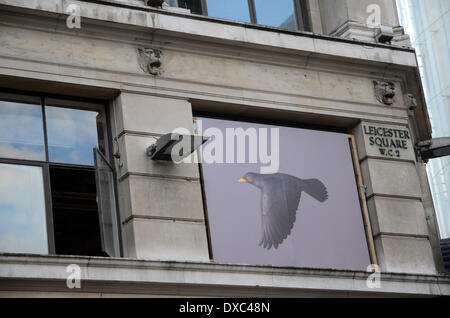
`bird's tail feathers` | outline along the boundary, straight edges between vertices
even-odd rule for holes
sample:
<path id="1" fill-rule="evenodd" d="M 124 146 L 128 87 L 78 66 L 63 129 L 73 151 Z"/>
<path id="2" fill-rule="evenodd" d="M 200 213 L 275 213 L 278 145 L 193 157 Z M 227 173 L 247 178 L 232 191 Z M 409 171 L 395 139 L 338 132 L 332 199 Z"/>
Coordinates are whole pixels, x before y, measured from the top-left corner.
<path id="1" fill-rule="evenodd" d="M 328 194 L 327 189 L 323 183 L 320 180 L 316 179 L 305 179 L 307 180 L 302 180 L 302 190 L 317 200 L 321 202 L 325 202 L 328 198 Z"/>

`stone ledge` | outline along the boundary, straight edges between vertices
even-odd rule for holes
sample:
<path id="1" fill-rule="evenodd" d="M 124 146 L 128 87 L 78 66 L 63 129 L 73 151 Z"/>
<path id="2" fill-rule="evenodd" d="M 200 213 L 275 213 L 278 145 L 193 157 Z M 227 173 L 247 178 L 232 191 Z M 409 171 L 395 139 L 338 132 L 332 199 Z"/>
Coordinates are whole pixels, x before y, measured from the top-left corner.
<path id="1" fill-rule="evenodd" d="M 154 9 L 146 9 L 135 6 L 117 6 L 110 2 L 92 3 L 75 0 L 71 1 L 82 6 L 81 18 L 88 19 L 102 23 L 114 23 L 116 27 L 129 26 L 140 28 L 150 28 L 156 31 L 162 31 L 189 37 L 197 37 L 222 42 L 228 42 L 238 46 L 264 46 L 268 48 L 302 51 L 306 54 L 313 54 L 341 59 L 354 60 L 359 60 L 399 65 L 416 68 L 415 50 L 376 43 L 357 41 L 299 31 L 293 31 L 214 18 L 206 16 L 187 14 L 181 14 Z M 0 5 L 8 6 L 11 10 L 33 10 L 48 14 L 66 15 L 63 0 L 39 0 L 18 2 L 14 0 L 0 0 Z M 100 5 L 103 10 L 97 10 Z"/>
<path id="2" fill-rule="evenodd" d="M 234 293 L 246 291 L 250 295 L 268 296 L 272 292 L 279 296 L 288 295 L 295 296 L 322 295 L 361 295 L 384 296 L 388 295 L 407 296 L 435 296 L 450 295 L 450 276 L 436 275 L 422 275 L 381 273 L 381 289 L 368 289 L 366 283 L 369 273 L 363 272 L 326 269 L 291 268 L 265 266 L 233 265 L 209 263 L 187 262 L 165 262 L 159 261 L 89 257 L 0 254 L 0 290 L 8 290 L 25 291 L 34 286 L 36 290 L 44 292 L 58 291 L 63 292 L 75 292 L 64 288 L 67 277 L 66 268 L 69 264 L 78 264 L 81 268 L 81 278 L 90 292 L 133 293 L 152 293 L 152 288 L 164 289 L 166 294 L 184 294 L 230 296 Z M 131 291 L 126 287 L 131 285 L 135 287 Z M 33 283 L 28 286 L 27 281 L 39 283 Z M 80 292 L 87 292 L 81 288 Z"/>

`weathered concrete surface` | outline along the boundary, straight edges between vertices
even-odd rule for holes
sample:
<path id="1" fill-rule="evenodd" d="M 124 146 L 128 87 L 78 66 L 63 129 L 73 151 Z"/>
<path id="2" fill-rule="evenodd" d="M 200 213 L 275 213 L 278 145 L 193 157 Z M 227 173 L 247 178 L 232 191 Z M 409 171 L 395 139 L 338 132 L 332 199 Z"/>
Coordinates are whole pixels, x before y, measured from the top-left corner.
<path id="1" fill-rule="evenodd" d="M 321 11 L 323 30 L 325 34 L 331 34 L 344 24 L 349 21 L 357 22 L 363 25 L 367 25 L 367 21 L 371 12 L 367 12 L 368 5 L 377 5 L 380 9 L 380 21 L 381 25 L 394 27 L 399 25 L 399 23 L 395 1 L 385 0 L 319 0 L 319 4 Z"/>
<path id="2" fill-rule="evenodd" d="M 131 196 L 131 209 L 134 215 L 166 218 L 170 219 L 191 220 L 203 221 L 204 217 L 202 197 L 199 181 L 192 181 L 171 179 L 160 177 L 130 176 L 129 180 Z"/>
<path id="3" fill-rule="evenodd" d="M 185 15 L 172 14 L 159 10 L 152 10 L 142 11 L 136 6 L 136 10 L 119 8 L 113 6 L 90 3 L 75 0 L 70 2 L 81 6 L 81 18 L 124 24 L 130 26 L 150 28 L 155 31 L 163 30 L 178 33 L 187 37 L 200 36 L 221 42 L 232 41 L 237 45 L 259 45 L 301 51 L 308 53 L 322 54 L 382 62 L 390 62 L 394 64 L 416 66 L 413 52 L 400 50 L 394 51 L 388 47 L 381 47 L 377 52 L 362 45 L 356 45 L 344 42 L 337 42 L 331 38 L 303 36 L 301 41 L 297 41 L 302 32 L 291 34 L 283 32 L 269 32 L 262 37 L 259 29 L 271 29 L 266 27 L 259 26 L 254 28 L 243 23 L 229 21 L 227 24 L 217 23 L 218 19 L 207 17 L 199 17 L 195 20 L 187 19 Z M 64 11 L 67 4 L 64 0 L 37 0 L 29 1 L 1 0 L 0 4 L 64 15 Z M 330 50 L 330 41 L 343 44 L 340 50 Z M 242 33 L 242 25 L 248 26 Z"/>
<path id="4" fill-rule="evenodd" d="M 426 222 L 424 205 L 422 201 L 422 192 L 421 181 L 416 166 L 412 139 L 413 137 L 408 127 L 384 125 L 378 123 L 362 122 L 353 131 L 356 136 L 355 140 L 357 144 L 363 178 L 367 189 L 368 206 L 377 257 L 383 271 L 394 272 L 434 274 L 438 271 L 435 253 L 431 247 L 429 236 L 429 229 Z M 386 157 L 381 155 L 368 137 L 373 137 L 377 134 L 392 136 L 389 140 L 402 138 L 403 144 L 407 149 L 399 149 L 399 156 Z M 392 150 L 398 149 L 394 146 L 385 148 Z M 374 127 L 371 131 L 368 127 Z M 369 133 L 367 137 L 364 132 Z"/>
<path id="5" fill-rule="evenodd" d="M 435 296 L 450 295 L 450 276 L 394 274 L 385 272 L 381 274 L 381 288 L 368 289 L 366 282 L 370 273 L 349 271 L 273 267 L 269 266 L 241 266 L 229 264 L 223 264 L 184 262 L 162 262 L 124 259 L 48 256 L 11 256 L 0 255 L 0 296 L 27 296 L 38 297 L 52 296 L 65 297 L 69 296 L 90 297 L 100 297 L 128 295 L 154 296 L 245 297 L 320 297 L 385 296 Z M 66 286 L 67 274 L 66 267 L 71 264 L 78 264 L 81 268 L 81 290 L 69 290 Z"/>
<path id="6" fill-rule="evenodd" d="M 147 95 L 122 92 L 117 98 L 114 104 L 116 128 L 114 135 L 119 137 L 122 167 L 118 167 L 119 175 L 119 191 L 122 197 L 121 208 L 121 220 L 126 236 L 133 244 L 126 243 L 126 257 L 134 256 L 140 259 L 179 260 L 205 261 L 209 259 L 202 195 L 197 164 L 178 164 L 153 161 L 146 155 L 146 149 L 160 136 L 172 132 L 178 128 L 184 128 L 189 132 L 193 132 L 193 118 L 191 104 L 185 100 L 164 98 Z"/>
<path id="7" fill-rule="evenodd" d="M 441 238 L 438 225 L 437 219 L 434 208 L 433 200 L 427 174 L 426 167 L 426 163 L 418 163 L 416 164 L 422 190 L 422 202 L 425 210 L 424 212 L 426 219 L 426 223 L 428 230 L 431 247 L 433 251 L 433 256 L 436 267 L 439 273 L 446 273 L 440 244 Z"/>
<path id="8" fill-rule="evenodd" d="M 132 225 L 134 234 L 136 255 L 137 259 L 143 259 L 171 261 L 209 261 L 208 245 L 205 226 L 204 222 L 195 222 L 191 220 L 183 221 L 171 219 L 164 219 L 135 217 L 127 223 Z"/>
<path id="9" fill-rule="evenodd" d="M 50 83 L 52 87 L 88 87 L 93 90 L 116 92 L 110 111 L 115 117 L 112 133 L 117 138 L 123 166 L 117 164 L 119 197 L 125 257 L 149 259 L 207 261 L 209 257 L 197 167 L 154 163 L 146 157 L 145 150 L 157 137 L 181 126 L 192 131 L 192 110 L 200 107 L 205 111 L 247 116 L 313 124 L 324 124 L 350 130 L 361 121 L 410 129 L 412 136 L 427 139 L 431 134 L 421 98 L 422 94 L 417 79 L 416 57 L 412 50 L 296 32 L 283 31 L 202 17 L 190 20 L 189 15 L 142 8 L 122 8 L 72 0 L 82 6 L 82 29 L 69 31 L 65 26 L 64 0 L 40 0 L 26 1 L 0 0 L 0 79 L 6 87 L 21 89 L 21 78 Z M 368 189 L 370 215 L 374 223 L 378 254 L 383 271 L 435 274 L 430 245 L 421 218 L 423 193 L 412 153 L 408 152 L 405 160 L 398 161 L 378 157 L 367 148 L 363 137 L 357 141 L 360 159 L 368 158 L 362 162 L 363 177 Z M 271 277 L 264 268 L 262 276 L 248 276 L 251 281 L 282 288 L 314 285 L 319 289 L 336 291 L 326 275 L 317 280 L 303 279 L 299 271 L 297 281 L 288 276 Z M 164 52 L 163 73 L 156 77 L 145 73 L 139 66 L 137 52 L 139 47 L 156 47 Z M 394 81 L 398 91 L 393 105 L 388 106 L 376 101 L 373 79 Z M 436 293 L 436 276 L 426 276 L 434 283 L 417 286 L 404 283 L 385 292 L 390 293 Z M 419 106 L 414 118 L 409 117 L 403 96 L 411 91 L 405 91 L 406 86 L 417 96 Z M 230 277 L 225 273 L 215 274 L 218 280 L 210 284 L 230 283 L 240 275 Z M 346 290 L 354 290 L 353 272 L 351 280 L 338 280 Z M 66 92 L 78 97 L 84 97 L 81 89 Z M 154 197 L 162 197 L 169 202 L 162 207 Z M 217 267 L 204 267 L 209 276 Z M 425 213 L 432 213 L 432 208 L 427 204 Z M 181 200 L 170 200 L 172 193 Z M 239 270 L 254 269 L 243 265 Z M 111 260 L 110 267 L 119 266 Z"/>
<path id="10" fill-rule="evenodd" d="M 406 235 L 427 237 L 429 232 L 427 227 L 423 205 L 419 200 L 413 200 L 388 197 L 376 197 L 376 196 L 369 199 L 368 204 L 373 234 L 375 236 L 382 234 L 393 234 Z"/>
<path id="11" fill-rule="evenodd" d="M 421 238 L 406 236 L 400 236 L 382 235 L 375 238 L 375 244 L 377 251 L 378 260 L 383 271 L 389 272 L 426 274 L 433 275 L 437 273 L 429 240 L 426 238 Z"/>
<path id="12" fill-rule="evenodd" d="M 368 159 L 361 163 L 361 167 L 367 187 L 367 194 L 369 197 L 373 195 L 380 195 L 420 199 L 422 194 L 418 177 L 417 172 L 413 163 L 390 160 Z"/>
<path id="13" fill-rule="evenodd" d="M 399 25 L 399 21 L 397 13 L 396 2 L 391 0 L 318 0 L 319 4 L 322 21 L 322 29 L 325 34 L 332 34 L 344 38 L 377 43 L 375 36 L 377 29 L 381 25 L 387 27 L 391 27 L 394 35 L 393 44 L 410 47 L 409 37 L 405 35 L 403 28 Z"/>
<path id="14" fill-rule="evenodd" d="M 177 105 L 181 105 L 183 99 L 190 99 L 233 103 L 255 107 L 356 119 L 362 116 L 371 120 L 395 122 L 406 124 L 407 116 L 401 94 L 396 98 L 396 102 L 390 107 L 380 104 L 373 94 L 373 76 L 368 76 L 368 69 L 382 77 L 382 69 L 367 66 L 361 67 L 357 70 L 341 64 L 327 65 L 328 61 L 300 58 L 296 56 L 281 54 L 272 54 L 272 59 L 267 55 L 237 52 L 219 55 L 217 51 L 220 47 L 210 46 L 208 55 L 205 47 L 197 47 L 187 52 L 179 47 L 167 47 L 164 51 L 165 57 L 164 72 L 161 77 L 146 76 L 138 66 L 136 46 L 123 43 L 116 49 L 117 42 L 104 39 L 79 38 L 75 41 L 71 35 L 57 34 L 7 27 L 2 27 L 0 41 L 0 67 L 3 74 L 57 81 L 81 83 L 87 85 L 127 90 L 131 92 L 139 90 L 144 94 L 155 94 L 181 98 Z M 402 79 L 393 74 L 392 80 L 399 86 Z M 329 46 L 330 52 L 340 48 Z M 131 120 L 140 120 L 138 115 L 136 119 L 129 115 Z M 151 124 L 153 122 L 144 122 L 139 125 Z M 150 110 L 158 113 L 157 107 Z M 49 47 L 52 52 L 61 52 L 48 54 Z M 334 72 L 330 73 L 328 68 L 333 68 Z M 184 122 L 179 126 L 188 124 Z"/>
<path id="15" fill-rule="evenodd" d="M 103 5 L 79 1 L 82 6 L 83 27 L 78 30 L 68 30 L 65 25 L 64 0 L 42 0 L 26 1 L 0 0 L 3 9 L 12 11 L 1 16 L 2 25 L 18 26 L 33 25 L 32 29 L 51 33 L 56 38 L 65 34 L 95 41 L 110 39 L 114 44 L 121 43 L 119 48 L 112 49 L 108 48 L 102 52 L 107 57 L 132 43 L 134 48 L 114 59 L 108 69 L 118 61 L 127 70 L 132 72 L 139 67 L 132 61 L 137 58 L 134 54 L 138 46 L 154 46 L 167 49 L 176 47 L 185 51 L 195 49 L 200 55 L 211 50 L 223 58 L 227 55 L 254 61 L 264 57 L 269 64 L 290 61 L 288 67 L 312 68 L 325 66 L 330 62 L 348 62 L 352 64 L 339 68 L 340 75 L 354 73 L 356 64 L 362 64 L 359 71 L 372 79 L 378 77 L 393 79 L 402 73 L 400 81 L 409 81 L 407 86 L 416 89 L 416 60 L 413 50 L 384 45 L 372 45 L 355 41 L 347 41 L 299 32 L 282 31 L 264 27 L 199 16 L 192 20 L 190 15 L 145 8 L 130 0 L 127 8 L 119 7 L 116 1 L 109 1 Z M 42 80 L 66 82 L 83 85 L 90 85 L 104 88 L 138 90 L 154 94 L 168 94 L 172 96 L 224 103 L 230 101 L 245 106 L 274 108 L 283 111 L 295 111 L 299 114 L 314 113 L 320 107 L 319 116 L 346 116 L 353 119 L 359 118 L 361 113 L 354 111 L 343 114 L 338 110 L 347 106 L 344 101 L 325 94 L 321 98 L 320 103 L 316 103 L 317 94 L 303 94 L 294 90 L 289 92 L 295 96 L 270 92 L 258 94 L 259 98 L 247 98 L 248 90 L 241 91 L 240 86 L 227 85 L 220 90 L 211 85 L 201 85 L 193 79 L 188 83 L 175 82 L 168 78 L 156 79 L 132 75 L 126 71 L 108 72 L 95 67 L 91 68 L 74 66 L 67 61 L 90 62 L 90 58 L 81 54 L 95 50 L 96 45 L 92 44 L 74 57 L 68 52 L 57 66 L 53 64 L 59 57 L 53 56 L 50 63 L 36 63 L 43 57 L 24 60 L 0 57 L 1 73 L 8 76 L 19 76 Z M 395 108 L 390 116 L 380 107 L 373 111 L 364 110 L 366 120 L 386 121 L 406 124 L 404 116 L 400 116 Z M 15 57 L 33 55 L 35 49 L 26 46 L 7 54 Z M 421 139 L 429 133 L 429 120 L 417 121 Z M 416 113 L 419 117 L 426 114 L 421 98 L 417 98 L 419 103 Z M 63 47 L 74 40 L 61 38 L 57 41 Z M 26 10 L 35 10 L 36 15 L 20 15 Z M 77 50 L 81 43 L 74 41 L 72 49 Z M 318 3 L 310 5 L 311 9 L 317 13 Z M 1 48 L 8 49 L 10 44 L 8 40 Z M 102 59 L 102 54 L 96 54 L 93 59 Z M 26 40 L 15 42 L 24 44 Z M 49 45 L 42 42 L 42 47 Z M 13 35 L 13 39 L 21 36 Z M 422 96 L 420 91 L 416 97 Z"/>
<path id="16" fill-rule="evenodd" d="M 186 101 L 175 99 L 162 98 L 139 94 L 122 93 L 119 98 L 120 101 L 117 113 L 122 120 L 118 121 L 117 133 L 121 134 L 124 132 L 128 132 L 140 134 L 150 134 L 155 136 L 159 136 L 171 132 L 177 128 L 182 127 L 192 132 L 193 128 L 192 112 L 190 103 Z"/>
<path id="17" fill-rule="evenodd" d="M 358 155 L 361 161 L 367 157 L 385 159 L 397 159 L 409 161 L 416 163 L 416 157 L 412 138 L 410 130 L 406 127 L 401 127 L 376 123 L 372 123 L 362 122 L 357 129 L 352 130 L 358 144 L 364 144 L 364 147 L 358 147 Z"/>

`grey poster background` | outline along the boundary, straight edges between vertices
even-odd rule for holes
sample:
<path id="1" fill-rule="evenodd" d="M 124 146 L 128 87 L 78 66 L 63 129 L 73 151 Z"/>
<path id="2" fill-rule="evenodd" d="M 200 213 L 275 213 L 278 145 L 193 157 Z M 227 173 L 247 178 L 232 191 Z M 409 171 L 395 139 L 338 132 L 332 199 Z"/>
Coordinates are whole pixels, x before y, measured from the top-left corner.
<path id="1" fill-rule="evenodd" d="M 221 129 L 225 137 L 225 128 L 267 128 L 278 127 L 280 131 L 280 172 L 290 174 L 302 179 L 316 178 L 322 181 L 327 188 L 329 197 L 327 201 L 321 203 L 303 192 L 297 212 L 297 218 L 290 236 L 276 249 L 267 250 L 259 245 L 261 235 L 260 190 L 247 183 L 239 183 L 238 179 L 242 177 L 248 172 L 259 172 L 260 164 L 203 164 L 203 173 L 214 260 L 223 263 L 270 265 L 361 270 L 365 270 L 370 262 L 359 202 L 348 140 L 345 134 L 222 120 L 206 118 L 198 118 L 202 123 L 203 134 L 208 127 L 215 127 Z"/>

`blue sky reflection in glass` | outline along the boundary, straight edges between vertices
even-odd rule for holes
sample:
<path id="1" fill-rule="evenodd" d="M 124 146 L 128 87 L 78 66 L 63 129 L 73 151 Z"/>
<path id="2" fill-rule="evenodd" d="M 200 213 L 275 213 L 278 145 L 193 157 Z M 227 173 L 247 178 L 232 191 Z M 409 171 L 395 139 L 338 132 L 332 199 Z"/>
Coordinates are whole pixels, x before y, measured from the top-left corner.
<path id="1" fill-rule="evenodd" d="M 209 16 L 214 17 L 232 20 L 244 22 L 250 22 L 250 14 L 247 0 L 226 0 L 228 1 L 220 0 L 207 0 L 207 7 Z"/>
<path id="2" fill-rule="evenodd" d="M 7 253 L 23 253 L 48 254 L 45 208 L 42 168 L 37 166 L 32 166 L 5 164 L 0 164 L 0 252 Z"/>
<path id="3" fill-rule="evenodd" d="M 98 111 L 93 111 L 58 107 L 46 106 L 46 116 L 48 141 L 49 159 L 51 162 L 66 163 L 84 165 L 93 165 L 93 148 L 98 147 L 97 121 Z"/>
<path id="4" fill-rule="evenodd" d="M 0 101 L 0 157 L 7 158 L 45 161 L 44 135 L 43 131 L 42 110 L 41 106 L 36 104 L 29 104 L 13 102 Z"/>
<path id="5" fill-rule="evenodd" d="M 292 0 L 281 0 L 275 1 L 259 0 L 255 0 L 255 5 L 257 20 L 258 24 L 277 27 L 295 30 L 297 30 L 297 24 L 295 12 L 294 4 Z"/>

